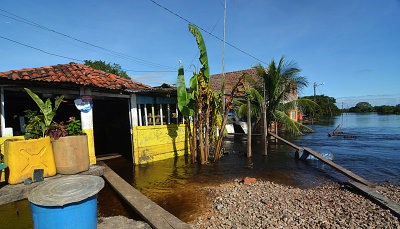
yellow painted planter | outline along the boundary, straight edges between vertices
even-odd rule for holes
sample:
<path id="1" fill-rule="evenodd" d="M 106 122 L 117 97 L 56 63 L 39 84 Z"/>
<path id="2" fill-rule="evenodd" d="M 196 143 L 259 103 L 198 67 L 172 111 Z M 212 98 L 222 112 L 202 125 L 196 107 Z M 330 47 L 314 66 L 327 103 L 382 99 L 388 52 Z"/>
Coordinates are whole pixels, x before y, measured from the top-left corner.
<path id="1" fill-rule="evenodd" d="M 8 183 L 13 184 L 17 184 L 22 182 L 28 178 L 32 178 L 34 169 L 44 169 L 43 177 L 47 177 L 56 175 L 56 170 L 52 147 L 50 137 L 45 138 L 29 140 L 9 140 L 5 141 L 5 162 L 9 168 Z"/>

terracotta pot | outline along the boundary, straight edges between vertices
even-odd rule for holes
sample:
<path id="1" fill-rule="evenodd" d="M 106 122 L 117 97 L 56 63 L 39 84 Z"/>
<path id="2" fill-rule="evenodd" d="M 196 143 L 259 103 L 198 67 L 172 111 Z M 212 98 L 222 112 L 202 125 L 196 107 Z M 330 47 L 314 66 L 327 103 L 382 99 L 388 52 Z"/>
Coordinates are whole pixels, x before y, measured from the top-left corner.
<path id="1" fill-rule="evenodd" d="M 87 135 L 81 135 L 77 136 L 70 136 L 62 137 L 56 140 L 51 138 L 56 168 L 57 173 L 62 174 L 75 174 L 89 169 L 89 155 L 88 142 Z"/>

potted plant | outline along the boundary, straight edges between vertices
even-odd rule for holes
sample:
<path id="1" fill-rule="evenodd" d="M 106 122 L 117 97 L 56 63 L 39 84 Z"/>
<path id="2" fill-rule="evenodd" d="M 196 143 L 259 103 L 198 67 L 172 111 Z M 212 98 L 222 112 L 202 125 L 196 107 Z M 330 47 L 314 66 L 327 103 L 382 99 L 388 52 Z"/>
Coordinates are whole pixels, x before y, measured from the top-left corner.
<path id="1" fill-rule="evenodd" d="M 52 129 L 48 133 L 51 138 L 55 161 L 57 173 L 64 174 L 75 174 L 89 169 L 90 160 L 89 159 L 89 155 L 88 142 L 87 135 L 84 135 L 81 128 L 81 122 L 74 117 L 70 117 L 66 125 L 63 123 L 55 123 Z"/>
<path id="2" fill-rule="evenodd" d="M 14 139 L 5 141 L 5 148 L 4 159 L 9 168 L 8 181 L 11 184 L 23 183 L 25 179 L 30 178 L 34 179 L 33 175 L 36 170 L 43 170 L 43 177 L 52 176 L 56 174 L 56 170 L 50 137 L 46 136 L 48 132 L 51 128 L 53 119 L 59 106 L 64 96 L 60 96 L 55 102 L 54 109 L 49 98 L 45 102 L 29 89 L 25 88 L 25 90 L 36 103 L 40 110 L 41 114 L 39 114 L 35 111 L 27 111 L 28 124 L 26 126 L 26 131 L 25 140 L 16 140 Z"/>

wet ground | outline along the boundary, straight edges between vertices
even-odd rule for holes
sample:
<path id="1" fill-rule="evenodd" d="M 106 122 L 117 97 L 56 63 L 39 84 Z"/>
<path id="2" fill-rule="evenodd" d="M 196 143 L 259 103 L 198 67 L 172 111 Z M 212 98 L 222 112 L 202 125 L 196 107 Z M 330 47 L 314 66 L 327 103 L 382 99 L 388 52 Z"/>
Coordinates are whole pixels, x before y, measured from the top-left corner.
<path id="1" fill-rule="evenodd" d="M 305 189 L 324 184 L 331 184 L 337 181 L 347 181 L 346 177 L 336 172 L 328 166 L 318 161 L 299 161 L 294 159 L 294 150 L 285 145 L 270 143 L 268 156 L 261 156 L 261 138 L 253 137 L 253 156 L 249 161 L 245 156 L 247 140 L 245 136 L 230 136 L 225 140 L 225 145 L 227 154 L 217 163 L 205 165 L 191 165 L 189 157 L 181 157 L 135 166 L 128 160 L 121 158 L 105 161 L 109 166 L 124 179 L 162 207 L 182 220 L 187 222 L 195 219 L 208 205 L 203 187 L 217 185 L 237 179 L 241 179 L 247 176 L 286 185 L 289 185 Z M 333 152 L 336 163 L 369 180 L 379 184 L 388 181 L 393 184 L 400 184 L 400 150 L 400 116 L 392 115 L 380 116 L 375 114 L 359 115 L 353 114 L 322 121 L 317 125 L 311 126 L 317 133 L 295 137 L 283 136 L 301 146 L 306 146 L 318 151 L 326 151 Z M 33 228 L 28 200 L 24 200 L 9 204 L 0 206 L 0 228 Z M 140 219 L 115 193 L 108 185 L 98 194 L 98 211 L 100 216 L 110 216 L 121 215 L 136 219 Z M 345 139 L 341 137 L 327 137 L 328 132 L 332 132 L 343 120 L 342 130 L 356 138 Z"/>
<path id="2" fill-rule="evenodd" d="M 215 164 L 201 165 L 191 165 L 189 157 L 180 157 L 151 163 L 144 165 L 133 166 L 131 162 L 123 158 L 119 158 L 105 161 L 115 172 L 145 195 L 182 220 L 188 222 L 195 219 L 198 214 L 209 205 L 203 187 L 217 185 L 237 179 L 242 179 L 246 176 L 302 188 L 308 188 L 324 184 L 331 184 L 336 179 L 328 177 L 319 167 L 325 166 L 319 163 L 298 161 L 294 159 L 294 151 L 289 147 L 275 143 L 270 144 L 269 153 L 267 157 L 261 155 L 259 148 L 262 144 L 260 139 L 256 138 L 253 143 L 254 154 L 250 160 L 245 157 L 246 141 L 244 136 L 229 136 L 225 142 L 227 154 Z M 111 187 L 106 187 L 99 195 L 99 213 L 104 216 L 109 216 L 117 214 L 127 216 L 134 215 L 119 203 L 119 198 L 114 196 Z"/>

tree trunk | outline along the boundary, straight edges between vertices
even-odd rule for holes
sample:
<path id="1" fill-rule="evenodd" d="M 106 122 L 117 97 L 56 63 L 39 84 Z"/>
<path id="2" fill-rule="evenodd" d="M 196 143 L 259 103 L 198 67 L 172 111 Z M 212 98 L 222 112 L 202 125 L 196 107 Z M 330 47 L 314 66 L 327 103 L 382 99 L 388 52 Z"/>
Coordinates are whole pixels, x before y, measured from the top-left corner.
<path id="1" fill-rule="evenodd" d="M 204 142 L 204 136 L 203 131 L 204 133 L 203 123 L 203 119 L 202 114 L 199 114 L 199 133 L 198 131 L 199 147 L 201 164 L 204 164 L 205 162 Z"/>
<path id="2" fill-rule="evenodd" d="M 263 119 L 263 135 L 264 149 L 263 154 L 265 157 L 268 153 L 268 143 L 267 136 L 268 128 L 266 112 L 266 92 L 265 83 L 263 83 L 263 103 L 262 107 Z"/>
<path id="3" fill-rule="evenodd" d="M 210 148 L 210 140 L 209 135 L 210 127 L 209 123 L 210 125 L 210 101 L 207 99 L 206 120 L 205 121 L 205 160 L 208 161 Z"/>
<path id="4" fill-rule="evenodd" d="M 187 120 L 189 131 L 189 138 L 190 150 L 192 158 L 192 163 L 195 163 L 196 161 L 197 156 L 196 141 L 196 127 L 195 114 L 193 114 L 193 122 L 192 127 L 193 125 L 193 129 L 192 131 L 190 120 L 190 118 L 187 118 Z"/>
<path id="5" fill-rule="evenodd" d="M 251 158 L 252 157 L 251 146 L 251 133 L 252 135 L 251 126 L 251 115 L 250 98 L 248 98 L 247 101 L 248 110 L 247 115 L 247 132 L 247 158 Z"/>
<path id="6" fill-rule="evenodd" d="M 266 112 L 264 108 L 263 115 L 263 138 L 264 148 L 263 155 L 266 156 L 267 156 L 268 152 L 268 141 L 267 137 L 268 125 L 266 116 Z"/>
<path id="7" fill-rule="evenodd" d="M 198 148 L 197 144 L 198 136 L 198 118 L 197 114 L 194 114 L 194 118 L 193 129 L 194 127 L 193 134 L 193 146 L 195 153 L 194 157 L 194 161 L 196 162 L 198 158 Z"/>
<path id="8" fill-rule="evenodd" d="M 215 148 L 217 157 L 214 158 L 214 163 L 219 158 L 220 152 L 222 148 L 222 143 L 224 136 L 224 132 L 227 121 L 230 108 L 232 104 L 232 101 L 235 96 L 234 96 L 237 91 L 239 86 L 243 86 L 243 82 L 245 75 L 244 73 L 242 76 L 243 77 L 240 77 L 238 81 L 232 89 L 230 97 L 231 99 L 225 105 L 225 110 L 222 119 L 221 130 L 219 130 L 219 134 Z"/>

